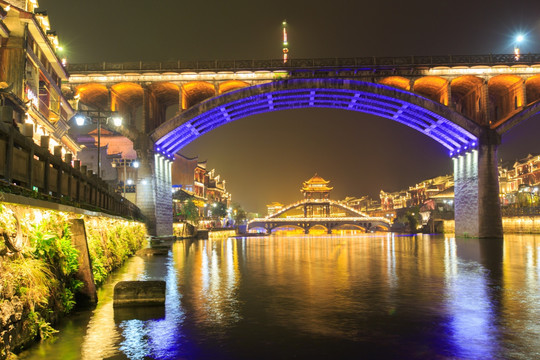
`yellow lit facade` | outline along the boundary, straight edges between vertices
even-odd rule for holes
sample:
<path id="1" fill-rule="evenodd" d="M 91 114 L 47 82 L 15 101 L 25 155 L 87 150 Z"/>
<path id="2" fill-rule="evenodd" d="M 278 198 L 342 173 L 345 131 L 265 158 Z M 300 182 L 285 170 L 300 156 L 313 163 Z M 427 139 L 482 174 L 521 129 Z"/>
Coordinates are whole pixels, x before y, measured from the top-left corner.
<path id="1" fill-rule="evenodd" d="M 74 110 L 62 93 L 62 82 L 69 78 L 64 66 L 65 62 L 59 55 L 62 50 L 55 32 L 51 28 L 46 12 L 39 12 L 37 0 L 25 1 L 0 1 L 0 34 L 2 41 L 0 48 L 0 87 L 2 91 L 2 122 L 13 124 L 19 131 L 41 146 L 42 136 L 49 137 L 49 151 L 53 154 L 55 146 L 60 146 L 62 154 L 70 153 L 75 156 L 80 149 L 79 145 L 68 135 L 68 121 L 74 114 Z"/>

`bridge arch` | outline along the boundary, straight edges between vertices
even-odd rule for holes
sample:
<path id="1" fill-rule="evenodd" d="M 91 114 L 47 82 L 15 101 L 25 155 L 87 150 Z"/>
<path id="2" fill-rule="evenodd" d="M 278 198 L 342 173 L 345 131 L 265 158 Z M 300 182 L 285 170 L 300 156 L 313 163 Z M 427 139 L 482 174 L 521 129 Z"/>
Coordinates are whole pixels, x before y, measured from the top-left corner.
<path id="1" fill-rule="evenodd" d="M 192 107 L 161 125 L 151 135 L 155 143 L 155 150 L 169 158 L 186 145 L 205 133 L 230 122 L 247 116 L 266 112 L 299 108 L 318 107 L 342 109 L 368 113 L 388 118 L 408 126 L 430 137 L 446 147 L 451 155 L 475 147 L 482 130 L 480 126 L 464 116 L 442 104 L 417 94 L 386 85 L 360 81 L 339 79 L 300 79 L 278 81 L 239 89 L 211 98 Z"/>
<path id="2" fill-rule="evenodd" d="M 526 88 L 526 92 L 527 104 L 531 104 L 539 100 L 540 100 L 540 75 L 536 75 L 531 77 L 527 79 L 525 83 Z"/>
<path id="3" fill-rule="evenodd" d="M 448 105 L 449 99 L 448 100 L 449 95 L 448 86 L 449 82 L 447 79 L 437 76 L 425 76 L 418 79 L 414 82 L 413 91 L 430 99 L 445 105 Z"/>
<path id="4" fill-rule="evenodd" d="M 109 103 L 109 89 L 105 85 L 97 83 L 89 83 L 87 84 L 80 85 L 76 88 L 75 93 L 76 99 L 81 103 L 92 107 L 96 109 L 108 109 Z"/>
<path id="5" fill-rule="evenodd" d="M 391 77 L 386 77 L 380 80 L 379 83 L 385 85 L 386 85 L 404 90 L 409 91 L 411 90 L 411 80 L 404 77 L 398 76 L 389 76 Z"/>
<path id="6" fill-rule="evenodd" d="M 332 233 L 342 231 L 348 231 L 355 230 L 359 231 L 366 232 L 366 227 L 360 225 L 354 224 L 341 224 L 331 228 Z"/>
<path id="7" fill-rule="evenodd" d="M 312 231 L 312 230 L 320 232 L 323 231 L 326 233 L 331 233 L 331 229 L 327 226 L 320 224 L 314 224 L 310 226 L 305 228 L 305 232 L 306 234 L 310 234 Z"/>
<path id="8" fill-rule="evenodd" d="M 506 74 L 492 77 L 488 82 L 488 89 L 490 101 L 492 105 L 492 116 L 489 117 L 494 120 L 495 123 L 506 118 L 510 115 L 516 112 L 525 105 L 524 97 L 525 93 L 523 85 L 523 80 L 520 76 L 514 75 Z"/>
<path id="9" fill-rule="evenodd" d="M 487 108 L 487 104 L 483 103 L 482 90 L 483 90 L 484 80 L 479 77 L 471 75 L 466 75 L 455 78 L 451 82 L 451 102 L 458 112 L 463 114 L 478 123 L 485 123 L 485 120 L 483 116 L 483 111 Z"/>
<path id="10" fill-rule="evenodd" d="M 249 86 L 249 84 L 243 81 L 235 80 L 231 80 L 220 84 L 218 89 L 218 93 L 221 94 L 232 91 Z"/>
<path id="11" fill-rule="evenodd" d="M 182 98 L 182 109 L 184 110 L 190 108 L 203 101 L 216 95 L 216 90 L 214 85 L 210 83 L 203 81 L 194 81 L 183 85 Z"/>

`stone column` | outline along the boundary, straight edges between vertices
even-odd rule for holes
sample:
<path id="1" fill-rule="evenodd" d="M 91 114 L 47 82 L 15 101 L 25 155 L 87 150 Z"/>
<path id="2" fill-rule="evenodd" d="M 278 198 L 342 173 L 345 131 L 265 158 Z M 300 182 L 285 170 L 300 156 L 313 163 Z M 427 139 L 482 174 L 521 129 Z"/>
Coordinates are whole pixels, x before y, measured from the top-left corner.
<path id="1" fill-rule="evenodd" d="M 489 89 L 488 85 L 487 80 L 485 80 L 480 89 L 480 105 L 481 109 L 480 109 L 482 120 L 480 123 L 482 125 L 489 125 L 490 123 L 490 115 L 491 113 L 489 95 Z"/>
<path id="2" fill-rule="evenodd" d="M 454 187 L 455 233 L 457 237 L 503 238 L 501 211 L 500 209 L 497 159 L 497 147 L 499 143 L 499 137 L 494 131 L 486 129 L 480 138 L 478 149 L 467 153 L 453 159 L 454 169 Z"/>
<path id="3" fill-rule="evenodd" d="M 498 162 L 497 149 L 500 142 L 500 137 L 494 130 L 486 130 L 480 139 L 480 145 L 478 151 L 478 173 L 479 177 L 478 186 L 479 212 L 478 216 L 479 228 L 479 238 L 495 238 L 499 239 L 503 238 L 502 218 L 500 204 L 499 193 Z"/>
<path id="4" fill-rule="evenodd" d="M 523 78 L 521 84 L 521 105 L 520 109 L 522 109 L 526 107 L 528 103 L 526 88 L 526 78 Z"/>
<path id="5" fill-rule="evenodd" d="M 92 270 L 92 265 L 87 243 L 84 220 L 80 219 L 72 219 L 70 222 L 70 228 L 72 232 L 72 243 L 79 252 L 79 269 L 75 277 L 83 282 L 83 287 L 78 292 L 83 295 L 83 302 L 91 304 L 97 304 L 97 293 Z"/>
<path id="6" fill-rule="evenodd" d="M 172 236 L 173 232 L 172 220 L 173 220 L 172 198 L 170 168 L 170 163 L 167 159 L 160 155 L 154 155 L 156 164 L 155 169 L 156 191 L 155 198 L 156 196 L 156 232 L 157 236 Z"/>
<path id="7" fill-rule="evenodd" d="M 154 178 L 153 173 L 153 156 L 145 154 L 145 152 L 141 152 L 139 156 L 140 163 L 138 171 L 138 178 L 136 182 L 136 204 L 139 208 L 147 220 L 148 231 L 150 235 L 156 236 L 156 221 L 155 212 L 156 206 Z"/>

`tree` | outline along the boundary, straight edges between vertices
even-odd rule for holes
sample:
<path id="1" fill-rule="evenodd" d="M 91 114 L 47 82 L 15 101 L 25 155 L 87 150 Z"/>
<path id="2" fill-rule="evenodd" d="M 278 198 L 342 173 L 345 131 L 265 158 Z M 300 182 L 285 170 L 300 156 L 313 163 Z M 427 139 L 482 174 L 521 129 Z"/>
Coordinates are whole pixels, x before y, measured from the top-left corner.
<path id="1" fill-rule="evenodd" d="M 244 209 L 243 210 L 239 203 L 234 203 L 232 206 L 232 211 L 233 219 L 235 220 L 236 224 L 240 224 L 242 222 L 247 218 L 247 214 Z"/>
<path id="2" fill-rule="evenodd" d="M 184 201 L 181 208 L 181 213 L 180 214 L 184 216 L 187 221 L 193 224 L 197 224 L 199 220 L 199 211 L 192 198 L 184 200 Z"/>
<path id="3" fill-rule="evenodd" d="M 218 202 L 216 202 L 211 205 L 211 207 L 212 217 L 215 219 L 223 218 L 227 216 L 227 208 L 225 204 Z"/>
<path id="4" fill-rule="evenodd" d="M 413 206 L 415 207 L 408 208 L 397 220 L 398 223 L 401 223 L 407 226 L 411 232 L 416 233 L 419 222 L 420 224 L 421 217 L 419 211 L 419 207 L 417 206 Z"/>

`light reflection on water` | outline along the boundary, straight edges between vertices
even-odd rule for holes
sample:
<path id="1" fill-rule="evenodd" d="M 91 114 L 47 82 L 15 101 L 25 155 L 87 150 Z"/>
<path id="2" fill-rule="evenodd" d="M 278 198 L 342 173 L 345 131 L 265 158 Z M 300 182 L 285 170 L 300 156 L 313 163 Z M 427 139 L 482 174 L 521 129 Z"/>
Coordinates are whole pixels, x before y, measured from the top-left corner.
<path id="1" fill-rule="evenodd" d="M 505 359 L 528 359 L 540 356 L 540 236 L 506 236 L 505 241 L 458 239 L 440 236 L 400 236 L 392 234 L 356 236 L 277 236 L 176 242 L 168 257 L 135 258 L 100 291 L 100 303 L 94 312 L 81 313 L 70 320 L 55 344 L 43 344 L 23 354 L 22 359 L 65 359 L 72 358 L 95 359 L 235 359 L 316 358 Z M 114 314 L 111 297 L 112 286 L 115 281 L 132 279 L 167 280 L 167 296 L 165 313 L 149 320 Z"/>

